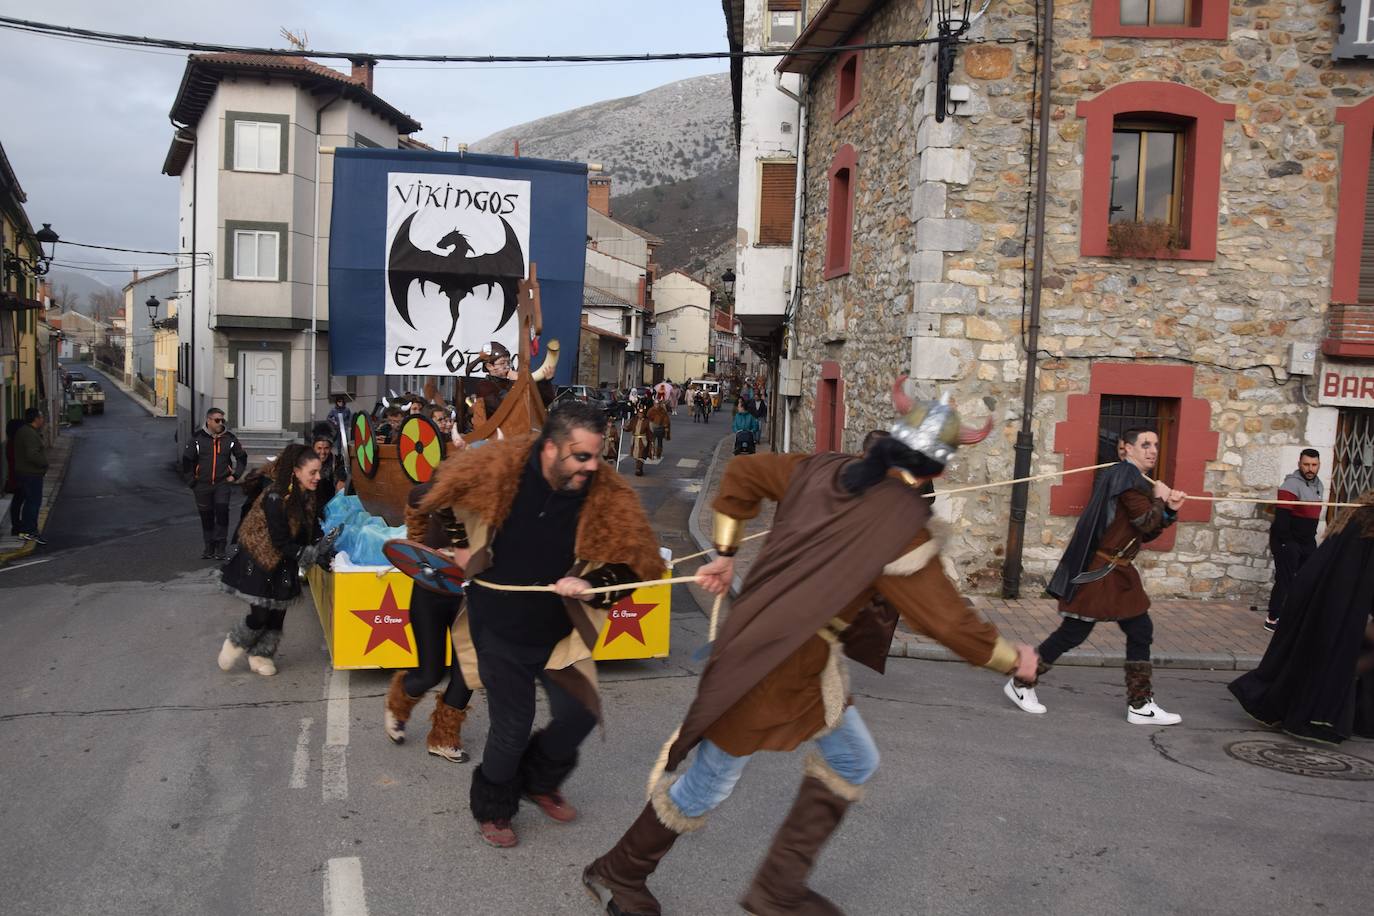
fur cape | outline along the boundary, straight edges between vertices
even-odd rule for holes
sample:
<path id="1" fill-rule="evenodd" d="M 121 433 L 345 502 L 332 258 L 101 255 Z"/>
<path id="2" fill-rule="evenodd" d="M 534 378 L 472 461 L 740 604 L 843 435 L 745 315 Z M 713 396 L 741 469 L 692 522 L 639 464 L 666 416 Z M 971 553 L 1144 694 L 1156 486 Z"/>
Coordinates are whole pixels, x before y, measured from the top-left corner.
<path id="1" fill-rule="evenodd" d="M 472 553 L 466 572 L 475 578 L 491 564 L 491 541 L 511 511 L 524 469 L 539 441 L 536 433 L 504 440 L 490 440 L 480 449 L 468 449 L 443 461 L 418 509 L 425 514 L 448 507 L 466 528 Z M 599 567 L 612 564 L 627 564 L 642 581 L 660 577 L 664 569 L 656 536 L 634 490 L 609 465 L 602 465 L 593 477 L 578 522 L 575 544 L 576 563 L 570 574 L 584 575 Z M 599 717 L 595 667 L 590 655 L 607 617 L 607 611 L 570 599 L 563 599 L 575 630 L 554 648 L 545 666 L 550 676 Z M 453 636 L 466 682 L 473 688 L 481 687 L 476 653 L 468 631 L 467 614 L 460 614 L 455 622 Z"/>

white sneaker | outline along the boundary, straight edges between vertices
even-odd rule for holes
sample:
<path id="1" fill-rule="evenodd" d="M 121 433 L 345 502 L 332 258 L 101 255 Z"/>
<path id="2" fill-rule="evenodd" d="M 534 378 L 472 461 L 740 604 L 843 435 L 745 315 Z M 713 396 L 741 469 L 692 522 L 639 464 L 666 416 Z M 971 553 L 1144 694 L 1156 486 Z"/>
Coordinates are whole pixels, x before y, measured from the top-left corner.
<path id="1" fill-rule="evenodd" d="M 1128 706 L 1126 719 L 1131 724 L 1164 726 L 1179 724 L 1182 720 L 1180 715 L 1168 712 L 1160 707 L 1152 699 L 1145 704 L 1138 708 Z"/>
<path id="2" fill-rule="evenodd" d="M 229 672 L 244 655 L 246 650 L 234 644 L 230 639 L 226 638 L 218 655 L 217 662 L 221 670 Z"/>
<path id="3" fill-rule="evenodd" d="M 248 659 L 250 670 L 262 676 L 274 676 L 277 672 L 273 659 L 265 656 L 250 655 Z"/>
<path id="4" fill-rule="evenodd" d="M 1003 692 L 1011 701 L 1024 711 L 1031 714 L 1040 715 L 1047 712 L 1047 707 L 1039 703 L 1034 687 L 1019 687 L 1013 678 L 1006 682 Z"/>

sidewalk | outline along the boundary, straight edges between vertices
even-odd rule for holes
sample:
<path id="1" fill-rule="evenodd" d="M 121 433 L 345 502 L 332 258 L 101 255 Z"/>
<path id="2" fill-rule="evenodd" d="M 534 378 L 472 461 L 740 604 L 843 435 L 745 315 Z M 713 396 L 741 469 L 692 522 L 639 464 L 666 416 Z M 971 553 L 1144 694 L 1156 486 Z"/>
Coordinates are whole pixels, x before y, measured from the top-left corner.
<path id="1" fill-rule="evenodd" d="M 1263 614 L 1249 610 L 1249 604 L 1234 602 L 1154 599 L 1150 612 L 1154 622 L 1153 661 L 1161 667 L 1231 670 L 1247 670 L 1256 666 L 1264 652 L 1271 634 L 1262 628 Z M 970 604 L 1008 639 L 1036 645 L 1060 623 L 1055 600 L 1047 597 L 1024 597 L 1013 601 L 984 595 L 966 595 Z M 1117 666 L 1124 662 L 1125 639 L 1119 628 L 1111 624 L 1098 625 L 1086 643 L 1060 658 L 1058 665 Z M 731 440 L 727 437 L 718 445 L 692 515 L 692 534 L 701 550 L 710 546 L 713 515 L 711 507 L 730 454 Z M 912 631 L 900 623 L 889 656 L 955 661 L 957 657 L 936 641 Z M 742 544 L 736 560 L 737 589 L 752 560 L 757 556 L 765 539 L 759 538 Z M 758 518 L 746 524 L 745 536 L 767 529 L 773 519 L 773 504 L 767 504 Z"/>
<path id="2" fill-rule="evenodd" d="M 55 445 L 48 451 L 49 467 L 44 479 L 42 504 L 39 512 L 38 527 L 41 535 L 64 480 L 75 441 L 71 435 L 59 435 Z M 34 552 L 36 544 L 9 535 L 9 512 L 11 496 L 7 495 L 0 499 L 0 545 L 0 567 Z"/>

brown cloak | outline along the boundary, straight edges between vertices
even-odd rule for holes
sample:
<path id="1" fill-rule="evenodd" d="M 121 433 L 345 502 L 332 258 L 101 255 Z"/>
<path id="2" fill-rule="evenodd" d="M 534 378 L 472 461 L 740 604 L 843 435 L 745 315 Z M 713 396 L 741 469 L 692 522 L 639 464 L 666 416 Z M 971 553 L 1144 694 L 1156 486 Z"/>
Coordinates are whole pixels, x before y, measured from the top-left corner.
<path id="1" fill-rule="evenodd" d="M 887 564 L 899 557 L 930 517 L 929 507 L 918 491 L 891 476 L 858 496 L 848 492 L 839 483 L 840 473 L 855 457 L 826 452 L 801 460 L 775 513 L 774 523 L 761 554 L 757 557 L 720 633 L 676 741 L 670 748 L 665 768 L 672 772 L 704 735 L 707 729 L 763 678 L 873 584 Z"/>

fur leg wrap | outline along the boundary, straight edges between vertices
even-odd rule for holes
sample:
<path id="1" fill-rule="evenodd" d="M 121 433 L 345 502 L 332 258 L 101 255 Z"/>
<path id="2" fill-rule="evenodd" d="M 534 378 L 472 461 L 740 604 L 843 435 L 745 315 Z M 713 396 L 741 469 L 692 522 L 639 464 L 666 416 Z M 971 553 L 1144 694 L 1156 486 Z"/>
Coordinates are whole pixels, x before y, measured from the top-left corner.
<path id="1" fill-rule="evenodd" d="M 1125 686 L 1129 705 L 1138 708 L 1151 700 L 1153 696 L 1152 689 L 1152 663 L 1148 661 L 1125 661 L 1124 668 Z"/>
<path id="2" fill-rule="evenodd" d="M 679 777 L 675 774 L 660 779 L 650 793 L 650 804 L 662 825 L 677 834 L 693 832 L 705 826 L 708 815 L 687 816 L 672 799 L 669 790 Z"/>
<path id="3" fill-rule="evenodd" d="M 255 630 L 247 626 L 241 619 L 233 625 L 226 636 L 230 642 L 241 649 L 251 649 L 264 634 L 264 630 Z"/>
<path id="4" fill-rule="evenodd" d="M 249 655 L 269 658 L 273 658 L 278 650 L 282 635 L 282 630 L 265 630 L 248 652 Z"/>
<path id="5" fill-rule="evenodd" d="M 518 779 L 506 784 L 499 784 L 489 781 L 479 766 L 474 768 L 470 792 L 470 805 L 473 816 L 479 822 L 508 821 L 514 817 L 518 810 L 520 794 L 520 784 Z"/>
<path id="6" fill-rule="evenodd" d="M 423 696 L 411 697 L 404 691 L 404 680 L 407 672 L 403 670 L 395 673 L 390 683 L 385 700 L 386 711 L 392 715 L 398 724 L 403 726 L 408 721 L 415 705 L 419 703 Z"/>
<path id="7" fill-rule="evenodd" d="M 431 726 L 427 741 L 428 748 L 440 749 L 460 750 L 462 746 L 461 737 L 461 728 L 466 718 L 466 710 L 447 705 L 442 694 L 436 694 L 436 703 L 430 719 Z M 417 697 L 412 703 L 419 702 Z"/>
<path id="8" fill-rule="evenodd" d="M 863 786 L 850 783 L 833 770 L 819 753 L 813 752 L 808 754 L 804 760 L 804 776 L 818 780 L 827 789 L 847 802 L 852 803 L 861 801 L 866 791 Z"/>
<path id="9" fill-rule="evenodd" d="M 556 792 L 578 764 L 578 755 L 576 750 L 570 759 L 559 761 L 550 758 L 540 747 L 541 731 L 537 731 L 532 735 L 519 765 L 520 779 L 524 792 L 533 795 L 545 795 Z"/>

